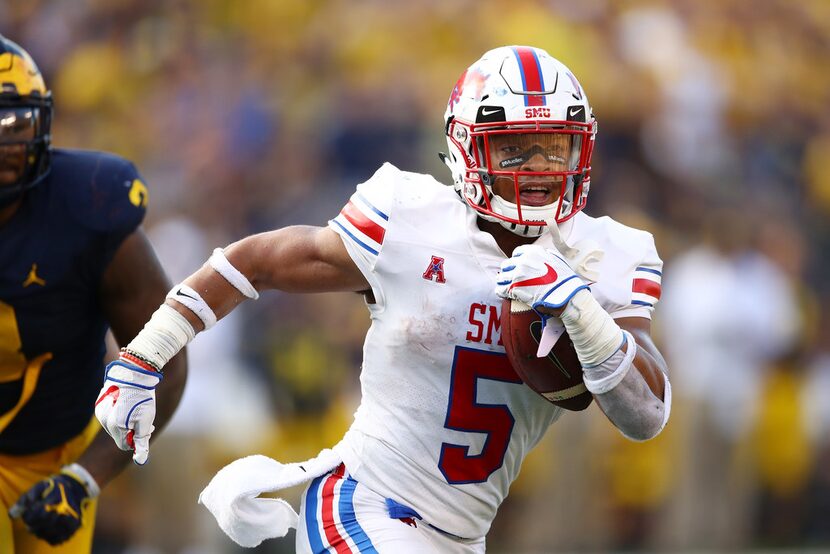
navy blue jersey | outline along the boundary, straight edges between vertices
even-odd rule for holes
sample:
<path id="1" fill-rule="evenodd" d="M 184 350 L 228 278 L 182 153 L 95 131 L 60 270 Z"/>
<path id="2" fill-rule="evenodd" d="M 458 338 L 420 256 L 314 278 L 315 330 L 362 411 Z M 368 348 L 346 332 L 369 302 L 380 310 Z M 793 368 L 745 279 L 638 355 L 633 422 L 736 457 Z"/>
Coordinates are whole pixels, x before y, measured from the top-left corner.
<path id="1" fill-rule="evenodd" d="M 54 149 L 51 172 L 46 180 L 28 193 L 18 211 L 0 230 L 0 453 L 25 454 L 43 451 L 61 444 L 81 432 L 93 416 L 95 400 L 103 381 L 104 336 L 108 327 L 98 294 L 103 274 L 119 246 L 142 222 L 147 201 L 147 191 L 133 163 L 113 155 L 97 152 Z"/>

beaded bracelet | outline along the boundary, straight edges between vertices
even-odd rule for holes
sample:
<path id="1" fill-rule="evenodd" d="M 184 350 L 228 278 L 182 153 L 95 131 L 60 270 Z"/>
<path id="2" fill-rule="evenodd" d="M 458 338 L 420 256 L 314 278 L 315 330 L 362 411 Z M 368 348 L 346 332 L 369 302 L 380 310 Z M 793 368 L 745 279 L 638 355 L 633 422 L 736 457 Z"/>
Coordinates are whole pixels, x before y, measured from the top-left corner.
<path id="1" fill-rule="evenodd" d="M 143 368 L 144 369 L 162 374 L 164 373 L 157 365 L 146 357 L 132 350 L 128 350 L 125 346 L 120 351 L 120 357 Z"/>

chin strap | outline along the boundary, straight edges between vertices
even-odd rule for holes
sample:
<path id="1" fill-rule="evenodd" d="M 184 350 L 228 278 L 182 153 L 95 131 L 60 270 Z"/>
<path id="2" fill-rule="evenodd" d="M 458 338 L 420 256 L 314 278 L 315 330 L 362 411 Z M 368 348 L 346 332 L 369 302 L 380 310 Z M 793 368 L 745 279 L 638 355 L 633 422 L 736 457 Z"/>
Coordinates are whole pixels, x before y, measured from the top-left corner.
<path id="1" fill-rule="evenodd" d="M 546 231 L 547 225 L 526 225 L 514 223 L 490 216 L 491 217 L 484 217 L 498 223 L 506 229 L 517 235 L 531 237 L 537 237 L 542 235 Z M 544 221 L 554 218 L 557 208 L 557 204 L 543 206 L 528 206 L 522 208 L 523 219 L 531 221 Z M 518 204 L 508 202 L 498 195 L 492 194 L 490 198 L 491 211 L 515 220 L 519 220 Z"/>

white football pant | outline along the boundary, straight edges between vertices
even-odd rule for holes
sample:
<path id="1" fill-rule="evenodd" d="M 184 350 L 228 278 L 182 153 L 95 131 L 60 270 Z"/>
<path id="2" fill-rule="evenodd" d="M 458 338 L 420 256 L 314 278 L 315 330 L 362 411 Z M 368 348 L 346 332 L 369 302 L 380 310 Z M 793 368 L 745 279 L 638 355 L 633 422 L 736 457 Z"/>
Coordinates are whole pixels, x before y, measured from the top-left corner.
<path id="1" fill-rule="evenodd" d="M 296 550 L 297 554 L 348 553 L 415 554 L 483 554 L 485 550 L 485 538 L 466 540 L 444 533 L 415 517 L 392 518 L 387 499 L 371 491 L 349 476 L 342 464 L 331 472 L 311 481 L 302 496 L 296 539 Z M 406 510 L 405 506 L 395 505 L 396 510 Z"/>

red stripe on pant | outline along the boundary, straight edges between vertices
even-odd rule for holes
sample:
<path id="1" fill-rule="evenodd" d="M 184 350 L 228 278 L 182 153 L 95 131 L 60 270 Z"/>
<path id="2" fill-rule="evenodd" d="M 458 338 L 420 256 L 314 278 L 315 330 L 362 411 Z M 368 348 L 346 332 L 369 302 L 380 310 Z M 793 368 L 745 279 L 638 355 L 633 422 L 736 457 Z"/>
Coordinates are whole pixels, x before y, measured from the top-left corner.
<path id="1" fill-rule="evenodd" d="M 345 539 L 340 533 L 333 518 L 334 502 L 334 491 L 337 481 L 341 480 L 343 476 L 343 465 L 341 464 L 325 481 L 323 485 L 321 497 L 322 503 L 322 510 L 323 531 L 330 546 L 334 548 L 338 554 L 350 554 L 352 551 Z"/>

